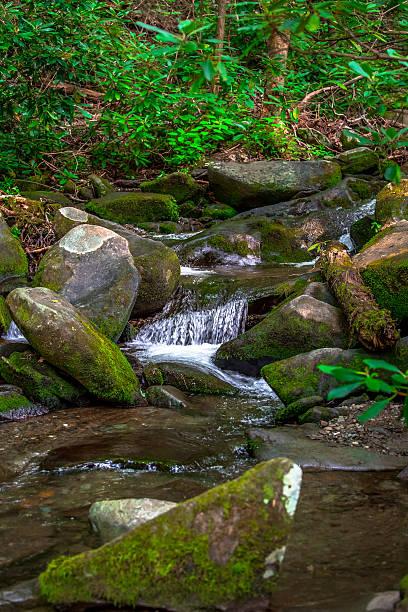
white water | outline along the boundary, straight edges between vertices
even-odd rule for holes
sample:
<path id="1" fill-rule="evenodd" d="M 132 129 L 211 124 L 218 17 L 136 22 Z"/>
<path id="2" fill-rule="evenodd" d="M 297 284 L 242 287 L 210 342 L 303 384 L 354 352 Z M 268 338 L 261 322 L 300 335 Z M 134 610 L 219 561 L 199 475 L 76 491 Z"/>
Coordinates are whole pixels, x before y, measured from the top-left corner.
<path id="1" fill-rule="evenodd" d="M 345 245 L 348 250 L 354 250 L 354 245 L 350 236 L 350 228 L 353 223 L 361 219 L 366 216 L 371 215 L 375 212 L 376 199 L 374 198 L 353 211 L 350 211 L 350 216 L 347 217 L 347 221 L 345 221 L 344 228 L 344 233 L 340 236 L 339 241 Z"/>
<path id="2" fill-rule="evenodd" d="M 183 276 L 206 276 L 214 274 L 216 274 L 216 271 L 207 269 L 197 268 L 185 266 L 180 266 L 180 275 Z"/>
<path id="3" fill-rule="evenodd" d="M 12 341 L 27 342 L 27 341 L 14 321 L 12 321 L 6 333 L 2 335 L 2 339 L 9 341 Z"/>

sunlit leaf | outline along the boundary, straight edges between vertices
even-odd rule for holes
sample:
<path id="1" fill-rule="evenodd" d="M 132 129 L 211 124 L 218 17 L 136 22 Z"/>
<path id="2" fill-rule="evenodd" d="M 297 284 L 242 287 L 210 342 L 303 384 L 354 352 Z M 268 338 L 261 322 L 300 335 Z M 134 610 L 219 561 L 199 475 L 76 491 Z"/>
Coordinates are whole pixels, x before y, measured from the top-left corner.
<path id="1" fill-rule="evenodd" d="M 364 422 L 371 419 L 375 417 L 386 407 L 390 400 L 390 398 L 387 398 L 374 403 L 370 406 L 363 414 L 358 417 L 358 422 Z"/>

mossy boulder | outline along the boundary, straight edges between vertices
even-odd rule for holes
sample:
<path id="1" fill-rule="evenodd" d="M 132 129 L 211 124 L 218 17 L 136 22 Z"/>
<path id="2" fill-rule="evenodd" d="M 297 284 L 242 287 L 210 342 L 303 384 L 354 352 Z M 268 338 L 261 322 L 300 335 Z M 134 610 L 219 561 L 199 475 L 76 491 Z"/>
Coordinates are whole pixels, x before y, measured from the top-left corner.
<path id="1" fill-rule="evenodd" d="M 355 147 L 357 148 L 347 150 L 340 153 L 334 158 L 340 165 L 343 172 L 354 174 L 354 173 L 358 174 L 377 170 L 379 165 L 379 157 L 376 152 L 366 147 Z"/>
<path id="2" fill-rule="evenodd" d="M 162 375 L 163 385 L 171 385 L 184 392 L 195 394 L 229 395 L 233 395 L 237 393 L 237 389 L 227 382 L 219 378 L 205 369 L 177 363 L 170 363 L 164 362 L 155 365 Z"/>
<path id="3" fill-rule="evenodd" d="M 363 359 L 374 357 L 359 349 L 342 350 L 341 348 L 323 348 L 296 355 L 290 358 L 274 362 L 263 367 L 261 371 L 262 376 L 287 407 L 302 398 L 314 396 L 320 396 L 325 400 L 329 391 L 338 386 L 338 382 L 331 376 L 323 373 L 316 367 L 321 364 L 348 367 L 354 369 L 364 369 Z M 288 415 L 285 411 L 281 415 L 283 421 L 286 414 L 290 420 L 293 415 L 291 409 Z M 361 393 L 361 389 L 355 393 Z M 297 410 L 296 416 L 300 415 Z"/>
<path id="4" fill-rule="evenodd" d="M 158 178 L 154 180 L 141 183 L 140 188 L 142 192 L 167 194 L 173 197 L 175 201 L 179 204 L 189 201 L 196 202 L 203 196 L 203 189 L 198 184 L 190 175 L 180 172 L 175 172 Z"/>
<path id="5" fill-rule="evenodd" d="M 118 224 L 104 220 L 80 210 L 70 207 L 61 209 L 56 213 L 54 224 L 56 234 L 58 238 L 62 237 L 72 228 L 84 223 L 101 226 L 111 230 L 126 239 L 136 267 L 140 276 L 140 282 L 137 296 L 133 311 L 134 316 L 156 312 L 165 305 L 178 284 L 180 275 L 180 264 L 176 253 L 170 248 L 158 241 L 142 237 Z"/>
<path id="6" fill-rule="evenodd" d="M 258 375 L 261 367 L 271 362 L 284 359 L 303 352 L 325 347 L 336 347 L 343 348 L 348 345 L 348 338 L 342 314 L 340 309 L 309 296 L 302 295 L 276 308 L 259 323 L 233 340 L 222 344 L 216 353 L 215 362 L 218 366 L 236 370 L 248 374 Z"/>
<path id="7" fill-rule="evenodd" d="M 170 409 L 188 409 L 188 398 L 182 391 L 170 385 L 152 385 L 146 391 L 146 399 L 150 405 L 162 407 Z"/>
<path id="8" fill-rule="evenodd" d="M 395 220 L 406 219 L 408 216 L 408 179 L 401 179 L 398 185 L 395 185 L 391 183 L 388 184 L 378 193 L 376 203 L 375 214 L 377 222 L 382 225 L 391 220 Z"/>
<path id="9" fill-rule="evenodd" d="M 10 293 L 6 301 L 16 323 L 32 347 L 51 364 L 81 383 L 88 391 L 99 399 L 120 404 L 131 405 L 146 404 L 140 394 L 139 383 L 130 365 L 117 346 L 102 334 L 82 312 L 73 306 L 64 297 L 46 288 L 39 287 L 35 288 L 19 288 Z"/>
<path id="10" fill-rule="evenodd" d="M 358 265 L 364 282 L 371 290 L 380 307 L 389 309 L 393 317 L 399 321 L 408 317 L 408 220 L 402 220 L 390 226 L 377 234 L 363 247 L 362 251 L 353 257 L 353 262 Z"/>
<path id="11" fill-rule="evenodd" d="M 120 606 L 163 608 L 181 612 L 191 612 L 199 610 L 231 610 L 244 609 L 245 602 L 258 602 L 258 610 L 267 604 L 268 597 L 276 588 L 280 566 L 283 560 L 300 489 L 301 469 L 288 459 L 277 459 L 256 466 L 237 479 L 210 490 L 176 507 L 96 550 L 86 552 L 71 558 L 61 557 L 53 561 L 39 578 L 43 597 L 51 604 L 68 605 L 105 601 Z"/>
<path id="12" fill-rule="evenodd" d="M 181 232 L 181 225 L 173 221 L 168 221 L 166 222 L 153 222 L 139 223 L 138 228 L 142 229 L 148 232 L 162 234 L 177 234 Z"/>
<path id="13" fill-rule="evenodd" d="M 237 215 L 237 211 L 233 208 L 225 204 L 219 203 L 213 203 L 215 204 L 210 204 L 205 207 L 202 212 L 202 218 L 205 218 L 213 220 L 224 220 L 229 219 Z"/>
<path id="14" fill-rule="evenodd" d="M 164 384 L 164 379 L 159 366 L 153 363 L 149 363 L 144 367 L 143 371 L 143 375 L 148 385 L 156 386 Z"/>
<path id="15" fill-rule="evenodd" d="M 28 271 L 28 261 L 23 249 L 19 240 L 13 236 L 9 227 L 0 212 L 0 282 L 21 277 L 25 277 Z"/>
<path id="16" fill-rule="evenodd" d="M 25 198 L 36 201 L 44 200 L 48 202 L 55 203 L 61 206 L 71 206 L 72 202 L 67 196 L 62 193 L 51 191 L 40 190 L 36 191 L 27 191 L 20 194 Z"/>
<path id="17" fill-rule="evenodd" d="M 357 251 L 358 251 L 370 240 L 376 235 L 375 226 L 375 220 L 374 216 L 367 215 L 360 219 L 354 222 L 350 227 L 350 236 L 353 243 Z"/>
<path id="18" fill-rule="evenodd" d="M 8 307 L 6 303 L 4 298 L 0 295 L 0 336 L 5 333 L 8 329 L 12 321 L 11 315 Z"/>
<path id="19" fill-rule="evenodd" d="M 115 193 L 115 187 L 105 179 L 95 174 L 91 174 L 88 178 L 91 184 L 96 198 L 99 198 L 111 193 Z"/>
<path id="20" fill-rule="evenodd" d="M 190 265 L 205 266 L 212 264 L 224 265 L 229 264 L 236 264 L 241 265 L 243 260 L 254 263 L 260 262 L 271 263 L 299 262 L 313 259 L 306 250 L 301 248 L 295 232 L 281 223 L 264 217 L 251 217 L 247 219 L 233 219 L 222 222 L 184 241 L 176 249 L 182 263 Z"/>
<path id="21" fill-rule="evenodd" d="M 21 388 L 26 396 L 31 400 L 40 404 L 52 410 L 63 407 L 67 405 L 77 404 L 81 398 L 85 396 L 85 389 L 68 381 L 49 364 L 33 352 L 29 351 L 12 353 L 8 358 L 4 357 L 0 357 L 0 376 L 7 382 Z"/>
<path id="22" fill-rule="evenodd" d="M 160 221 L 177 221 L 179 215 L 176 202 L 172 196 L 167 194 L 135 192 L 116 192 L 114 193 L 109 193 L 102 197 L 90 201 L 85 207 L 86 211 L 92 213 L 104 219 L 119 223 L 130 224 L 136 225 L 141 222 Z"/>
<path id="23" fill-rule="evenodd" d="M 30 415 L 37 409 L 28 398 L 24 396 L 21 389 L 13 385 L 0 385 L 0 421 L 5 419 L 8 420 L 20 419 Z"/>
<path id="24" fill-rule="evenodd" d="M 296 194 L 305 190 L 320 191 L 334 185 L 341 180 L 341 171 L 338 163 L 324 160 L 314 161 L 300 161 L 272 160 L 245 163 L 229 162 L 215 162 L 209 165 L 208 173 L 210 188 L 218 201 L 242 211 L 257 207 L 292 199 Z"/>
<path id="25" fill-rule="evenodd" d="M 34 280 L 34 286 L 47 287 L 58 293 L 83 312 L 108 338 L 117 341 L 130 317 L 136 298 L 139 284 L 139 274 L 136 268 L 126 239 L 106 228 L 88 224 L 75 227 L 63 236 L 42 258 Z"/>
<path id="26" fill-rule="evenodd" d="M 309 396 L 303 397 L 278 410 L 275 416 L 275 423 L 283 423 L 300 421 L 302 416 L 307 413 L 312 414 L 312 408 L 317 405 L 321 404 L 323 400 L 322 396 L 315 395 L 317 396 Z"/>

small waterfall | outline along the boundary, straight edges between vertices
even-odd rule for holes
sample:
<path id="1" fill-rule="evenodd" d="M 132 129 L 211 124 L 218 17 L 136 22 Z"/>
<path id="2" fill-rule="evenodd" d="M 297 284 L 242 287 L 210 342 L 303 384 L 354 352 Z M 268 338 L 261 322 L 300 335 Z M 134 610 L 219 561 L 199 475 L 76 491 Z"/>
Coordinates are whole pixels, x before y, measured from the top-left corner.
<path id="1" fill-rule="evenodd" d="M 247 300 L 242 298 L 231 298 L 225 303 L 220 303 L 201 308 L 192 301 L 188 300 L 188 296 L 184 295 L 180 300 L 178 296 L 176 304 L 174 301 L 167 306 L 164 312 L 140 330 L 134 342 L 146 344 L 186 345 L 219 344 L 233 339 L 244 331 L 248 309 Z"/>
<path id="2" fill-rule="evenodd" d="M 5 340 L 10 341 L 21 342 L 25 342 L 27 341 L 14 321 L 12 321 L 7 331 L 2 337 Z"/>
<path id="3" fill-rule="evenodd" d="M 343 222 L 342 226 L 343 234 L 339 237 L 339 241 L 343 243 L 348 250 L 354 250 L 354 245 L 350 236 L 350 228 L 353 223 L 361 219 L 366 216 L 371 215 L 375 212 L 376 199 L 375 198 L 367 202 L 366 202 L 359 207 L 353 210 L 346 211 Z"/>

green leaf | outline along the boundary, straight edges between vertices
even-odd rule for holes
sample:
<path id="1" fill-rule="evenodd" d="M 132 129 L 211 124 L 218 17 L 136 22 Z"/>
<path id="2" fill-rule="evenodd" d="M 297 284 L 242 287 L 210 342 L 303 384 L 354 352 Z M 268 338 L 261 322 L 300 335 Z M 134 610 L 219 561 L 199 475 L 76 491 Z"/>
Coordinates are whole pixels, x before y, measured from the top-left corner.
<path id="1" fill-rule="evenodd" d="M 361 386 L 361 382 L 340 386 L 332 390 L 328 393 L 328 400 L 342 398 L 346 396 L 353 391 Z"/>
<path id="2" fill-rule="evenodd" d="M 372 77 L 371 76 L 359 63 L 355 61 L 352 61 L 348 63 L 348 64 L 351 69 L 352 70 L 361 76 L 363 76 L 370 79 Z"/>
<path id="3" fill-rule="evenodd" d="M 396 384 L 400 386 L 401 385 L 406 385 L 408 388 L 408 378 L 401 374 L 393 374 L 392 377 L 392 381 Z"/>
<path id="4" fill-rule="evenodd" d="M 331 375 L 338 380 L 344 382 L 354 382 L 361 381 L 362 384 L 367 378 L 365 374 L 341 367 L 342 366 L 333 366 L 319 365 L 318 368 L 323 372 Z"/>
<path id="5" fill-rule="evenodd" d="M 207 81 L 211 82 L 215 73 L 214 66 L 211 60 L 207 60 L 202 64 L 203 73 Z"/>
<path id="6" fill-rule="evenodd" d="M 294 120 L 297 120 L 299 117 L 300 112 L 298 107 L 295 107 L 292 111 L 291 113 Z"/>
<path id="7" fill-rule="evenodd" d="M 306 26 L 306 30 L 311 31 L 309 32 L 314 32 L 318 30 L 320 26 L 320 16 L 317 14 L 312 14 L 307 21 Z"/>
<path id="8" fill-rule="evenodd" d="M 362 361 L 372 369 L 382 369 L 387 370 L 393 372 L 399 373 L 401 371 L 394 365 L 389 363 L 384 360 L 370 359 L 365 359 Z"/>
<path id="9" fill-rule="evenodd" d="M 398 185 L 400 181 L 402 176 L 402 172 L 400 167 L 397 164 L 387 167 L 384 173 L 384 177 L 389 181 L 394 183 Z"/>
<path id="10" fill-rule="evenodd" d="M 408 396 L 406 396 L 404 401 L 403 410 L 403 417 L 405 421 L 406 426 L 408 427 Z"/>
<path id="11" fill-rule="evenodd" d="M 387 398 L 374 403 L 366 410 L 363 414 L 358 417 L 358 421 L 361 423 L 371 419 L 378 415 L 382 410 L 386 407 L 390 400 L 390 398 Z"/>

